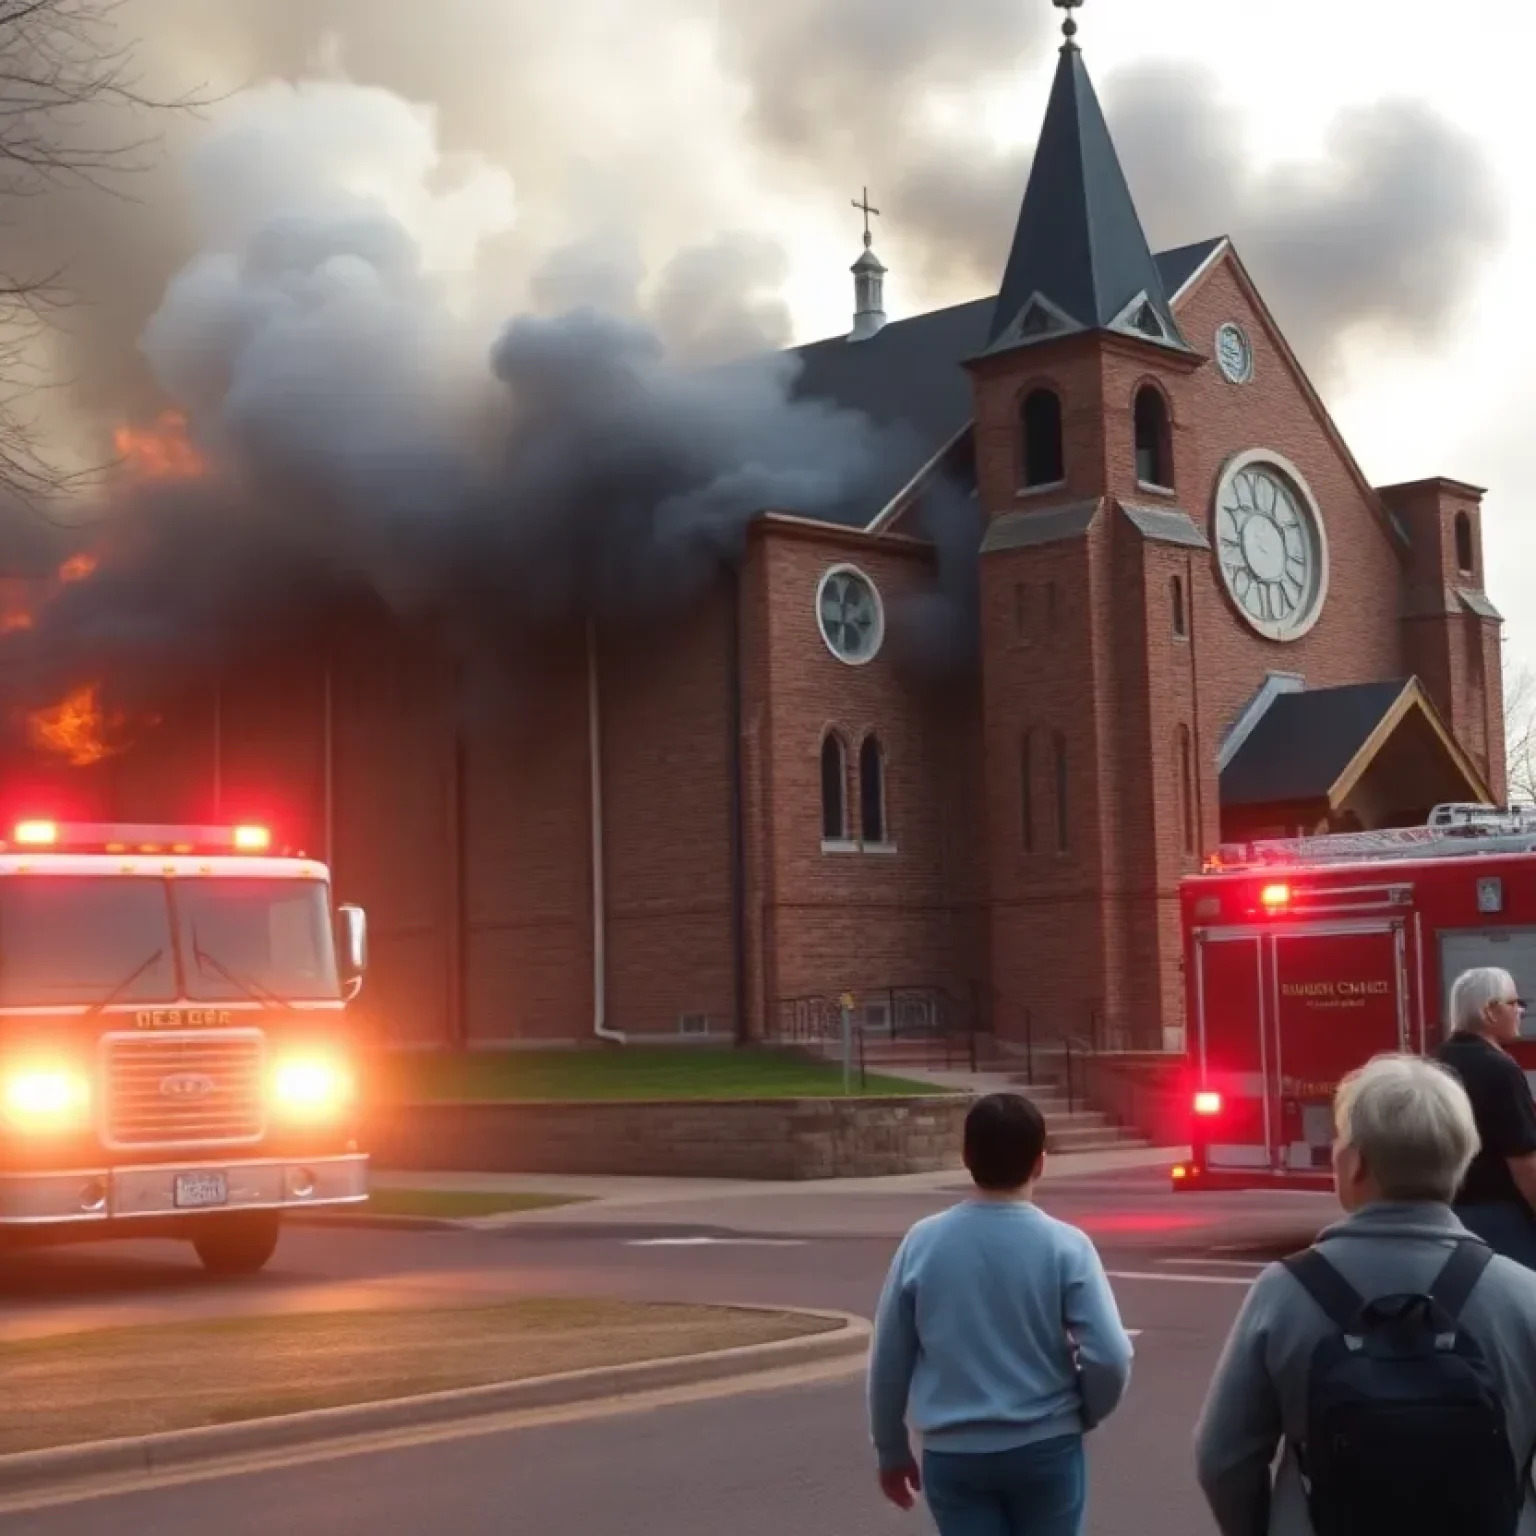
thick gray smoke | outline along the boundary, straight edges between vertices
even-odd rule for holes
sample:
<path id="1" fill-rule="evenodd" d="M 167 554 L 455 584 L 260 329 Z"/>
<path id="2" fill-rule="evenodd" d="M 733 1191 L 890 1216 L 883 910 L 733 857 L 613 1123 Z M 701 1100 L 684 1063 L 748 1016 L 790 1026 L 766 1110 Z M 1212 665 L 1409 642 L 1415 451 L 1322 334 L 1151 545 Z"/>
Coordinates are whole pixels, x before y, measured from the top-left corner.
<path id="1" fill-rule="evenodd" d="M 998 280 L 1028 161 L 993 153 L 967 130 L 977 95 L 1051 56 L 1057 16 L 1043 2 L 976 0 L 948 9 L 914 0 L 649 0 L 564 0 L 558 7 L 485 0 L 279 0 L 70 0 L 107 11 L 121 41 L 133 43 L 142 89 L 161 98 L 228 93 L 273 77 L 293 79 L 336 71 L 434 109 L 443 176 L 467 158 L 502 169 L 516 186 L 517 223 L 481 246 L 479 279 L 502 313 L 588 302 L 613 312 L 645 285 L 653 319 L 671 347 L 698 344 L 707 359 L 748 336 L 776 342 L 787 329 L 771 242 L 804 209 L 839 209 L 866 182 L 885 213 L 880 245 L 909 303 L 924 307 L 989 291 Z M 1502 228 L 1486 161 L 1455 129 L 1419 108 L 1384 104 L 1341 117 L 1328 156 L 1278 172 L 1253 172 L 1232 115 L 1209 76 L 1181 65 L 1136 69 L 1099 81 L 1146 220 L 1163 245 L 1231 232 L 1310 367 L 1326 375 L 1350 329 L 1370 322 L 1418 342 L 1438 335 Z M 135 344 L 171 273 L 198 248 L 177 184 L 182 157 L 204 128 L 196 117 L 144 119 L 105 101 L 55 127 L 95 143 L 158 137 L 107 197 L 78 186 L 29 201 L 6 230 L 6 271 L 50 272 L 64 265 L 83 304 L 68 316 L 50 370 L 70 385 L 61 423 L 97 433 L 125 413 L 153 408 L 156 388 Z M 682 250 L 689 287 L 681 324 L 659 324 L 653 276 Z M 550 254 L 574 247 L 590 260 L 555 274 Z M 945 118 L 927 110 L 933 97 L 963 106 Z M 717 230 L 752 231 L 716 244 Z"/>
<path id="2" fill-rule="evenodd" d="M 663 271 L 655 302 L 663 328 L 684 336 L 689 357 L 747 347 L 747 358 L 708 368 L 678 361 L 651 325 L 584 307 L 488 327 L 468 274 L 480 244 L 498 234 L 510 212 L 510 185 L 480 164 L 444 178 L 425 122 L 387 94 L 333 84 L 252 94 L 191 157 L 190 177 L 203 251 L 176 275 L 143 333 L 142 349 L 162 393 L 184 412 L 204 475 L 130 483 L 115 506 L 97 573 L 46 604 L 33 628 L 7 637 L 0 652 L 50 694 L 112 654 L 122 670 L 162 674 L 189 655 L 210 664 L 260 626 L 321 595 L 364 594 L 413 619 L 450 624 L 457 637 L 496 631 L 512 613 L 525 622 L 647 617 L 676 610 L 738 551 L 750 517 L 766 507 L 814 513 L 847 501 L 883 451 L 880 436 L 864 418 L 792 397 L 796 363 L 751 335 L 682 258 Z M 749 245 L 729 254 L 749 266 L 763 254 Z"/>
<path id="3" fill-rule="evenodd" d="M 779 363 L 738 364 L 702 382 L 686 369 L 779 347 L 789 335 L 782 232 L 808 207 L 840 208 L 865 180 L 887 214 L 880 247 L 919 306 L 989 290 L 997 281 L 1027 167 L 944 128 L 930 98 L 962 100 L 1049 55 L 1054 14 L 1013 0 L 976 0 L 953 15 L 907 0 L 652 0 L 567 0 L 555 8 L 482 0 L 186 0 L 125 0 L 99 8 L 138 57 L 137 86 L 152 97 L 241 93 L 233 108 L 149 120 L 106 98 L 52 125 L 65 143 L 146 142 L 111 191 L 68 185 L 28 200 L 6 235 L 8 272 L 67 270 L 79 298 L 46 361 L 70 387 L 48 402 L 54 426 L 88 458 L 116 422 L 181 401 L 210 470 L 204 481 L 120 495 L 101 574 L 62 596 L 46 624 L 5 644 L 66 657 L 121 639 L 170 656 L 182 637 L 336 583 L 371 590 L 402 611 L 430 614 L 457 581 L 461 607 L 505 613 L 509 596 L 544 613 L 629 600 L 665 603 L 733 548 L 747 513 L 768 502 L 812 512 L 847 495 L 878 445 L 865 424 L 793 403 Z M 1182 67 L 1128 70 L 1102 88 L 1150 233 L 1160 245 L 1230 232 L 1310 367 L 1325 373 L 1362 323 L 1432 341 L 1502 230 L 1488 168 L 1474 146 L 1419 107 L 1384 105 L 1341 117 L 1327 163 L 1256 174 L 1210 78 Z M 263 83 L 308 78 L 302 91 Z"/>

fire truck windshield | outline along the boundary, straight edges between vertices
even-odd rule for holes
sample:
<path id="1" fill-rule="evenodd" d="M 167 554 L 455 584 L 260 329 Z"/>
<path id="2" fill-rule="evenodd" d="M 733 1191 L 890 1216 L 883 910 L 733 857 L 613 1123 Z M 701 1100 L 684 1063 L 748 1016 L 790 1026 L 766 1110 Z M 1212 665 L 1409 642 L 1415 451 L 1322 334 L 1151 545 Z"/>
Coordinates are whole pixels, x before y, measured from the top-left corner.
<path id="1" fill-rule="evenodd" d="M 0 881 L 0 1006 L 19 1007 L 101 1003 L 110 993 L 112 1004 L 231 1001 L 333 999 L 340 995 L 325 883 L 314 880 L 180 877 L 172 881 L 112 876 L 32 874 Z"/>

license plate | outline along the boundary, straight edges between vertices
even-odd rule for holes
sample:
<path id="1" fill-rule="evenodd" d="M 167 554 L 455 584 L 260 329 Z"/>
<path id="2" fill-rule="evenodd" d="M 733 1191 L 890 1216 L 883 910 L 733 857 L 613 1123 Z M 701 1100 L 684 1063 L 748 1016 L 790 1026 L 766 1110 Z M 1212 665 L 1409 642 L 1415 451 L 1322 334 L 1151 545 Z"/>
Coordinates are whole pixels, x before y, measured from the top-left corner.
<path id="1" fill-rule="evenodd" d="M 226 1176 L 220 1172 L 176 1175 L 174 1187 L 174 1203 L 179 1208 L 195 1208 L 221 1206 L 227 1203 L 228 1193 Z"/>

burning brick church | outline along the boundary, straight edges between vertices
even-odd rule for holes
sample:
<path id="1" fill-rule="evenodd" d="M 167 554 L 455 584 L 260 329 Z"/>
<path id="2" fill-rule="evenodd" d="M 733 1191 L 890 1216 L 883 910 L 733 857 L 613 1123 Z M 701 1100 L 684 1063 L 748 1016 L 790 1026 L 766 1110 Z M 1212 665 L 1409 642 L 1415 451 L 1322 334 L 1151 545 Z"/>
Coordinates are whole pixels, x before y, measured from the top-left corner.
<path id="1" fill-rule="evenodd" d="M 519 708 L 466 724 L 453 661 L 402 624 L 371 615 L 227 668 L 124 752 L 47 785 L 132 819 L 263 818 L 335 866 L 339 896 L 369 909 L 374 965 L 366 998 L 390 1040 L 414 1046 L 773 1036 L 804 1000 L 854 994 L 872 1025 L 979 1016 L 1003 1038 L 1073 1034 L 1156 1048 L 1183 1016 L 1175 889 L 1221 839 L 1329 826 L 1372 827 L 1420 820 L 1439 801 L 1497 801 L 1504 793 L 1500 617 L 1484 593 L 1479 490 L 1449 479 L 1371 486 L 1227 238 L 1151 252 L 1077 44 L 1063 46 L 1014 239 L 995 296 L 888 323 L 872 241 L 853 268 L 857 312 L 850 333 L 798 348 L 798 398 L 831 402 L 888 430 L 876 480 L 835 506 L 763 505 L 719 573 L 680 618 L 639 628 L 578 623 L 538 650 L 537 685 Z M 34 742 L 89 762 L 90 696 L 34 723 Z M 900 631 L 939 615 L 947 666 L 915 668 Z"/>

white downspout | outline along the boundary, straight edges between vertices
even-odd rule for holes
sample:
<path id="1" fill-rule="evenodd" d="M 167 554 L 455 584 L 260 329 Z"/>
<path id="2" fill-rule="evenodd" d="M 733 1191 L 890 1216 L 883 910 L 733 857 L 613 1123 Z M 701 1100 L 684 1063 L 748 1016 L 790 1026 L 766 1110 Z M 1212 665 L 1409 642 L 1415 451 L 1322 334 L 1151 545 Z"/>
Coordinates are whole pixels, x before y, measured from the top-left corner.
<path id="1" fill-rule="evenodd" d="M 597 1039 L 620 1044 L 627 1044 L 626 1034 L 609 1027 L 606 1021 L 606 935 L 601 742 L 596 630 L 590 619 L 587 626 L 588 702 L 591 825 L 593 976 L 593 1032 Z"/>

